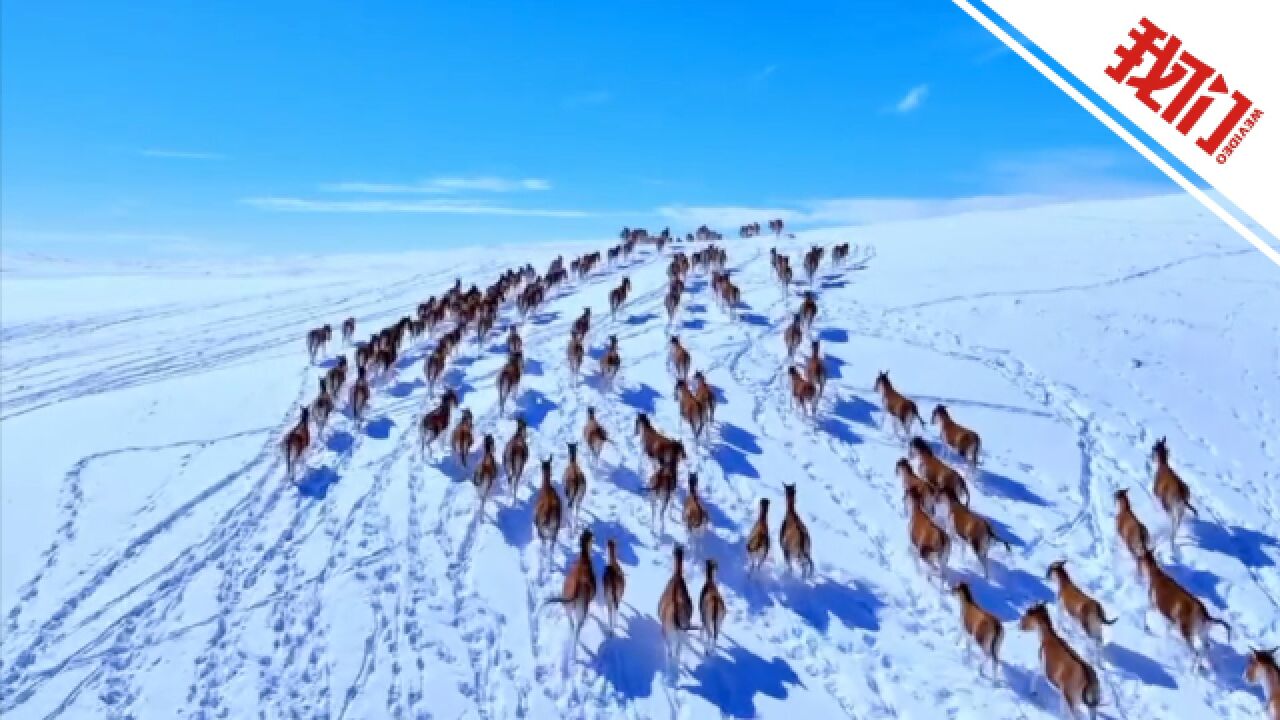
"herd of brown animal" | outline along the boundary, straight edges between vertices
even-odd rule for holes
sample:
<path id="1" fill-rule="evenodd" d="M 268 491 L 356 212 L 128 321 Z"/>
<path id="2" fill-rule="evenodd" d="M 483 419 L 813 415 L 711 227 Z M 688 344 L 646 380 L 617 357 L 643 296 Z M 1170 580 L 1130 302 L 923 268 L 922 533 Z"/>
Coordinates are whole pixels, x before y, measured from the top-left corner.
<path id="1" fill-rule="evenodd" d="M 884 413 L 907 444 L 908 454 L 897 461 L 895 471 L 902 483 L 908 534 L 916 556 L 944 588 L 953 535 L 971 550 L 987 576 L 992 540 L 1009 547 L 986 518 L 971 509 L 969 483 L 978 477 L 983 441 L 978 433 L 954 420 L 947 406 L 937 405 L 930 416 L 944 446 L 964 463 L 968 478 L 937 455 L 930 444 L 910 431 L 914 423 L 925 424 L 916 404 L 893 386 L 886 370 L 874 380 Z M 555 288 L 571 278 L 585 279 L 603 259 L 598 252 L 575 258 L 567 270 L 559 256 L 541 276 L 529 265 L 505 272 L 483 292 L 474 285 L 464 293 L 459 279 L 446 293 L 420 304 L 414 317 L 406 316 L 355 346 L 356 375 L 347 396 L 350 415 L 359 423 L 370 400 L 370 379 L 392 373 L 406 335 L 413 341 L 451 320 L 454 326 L 440 335 L 423 368 L 431 394 L 469 329 L 480 343 L 494 328 L 502 304 L 513 295 L 521 319 L 542 305 Z M 1211 626 L 1223 626 L 1230 643 L 1231 628 L 1159 566 L 1147 532 L 1123 490 L 1116 492 L 1116 532 L 1147 583 L 1152 606 L 1176 628 L 1197 662 L 1206 661 Z M 677 665 L 689 632 L 701 629 L 705 649 L 714 649 L 728 609 L 717 585 L 718 560 L 708 557 L 698 607 L 701 625 L 693 624 L 694 609 L 684 575 L 685 545 L 674 545 L 672 575 L 656 607 L 670 662 Z M 1017 627 L 1039 635 L 1045 674 L 1074 718 L 1082 706 L 1094 717 L 1102 698 L 1097 671 L 1056 630 L 1044 602 L 1025 610 Z M 575 644 L 599 588 L 612 632 L 627 585 L 614 538 L 606 539 L 607 558 L 598 589 L 592 554 L 594 534 L 588 528 L 580 532 L 578 555 L 569 565 L 561 594 L 545 601 L 566 607 Z M 579 463 L 577 443 L 568 443 L 568 460 L 562 476 L 564 501 L 553 483 L 553 458 L 541 459 L 541 481 L 534 502 L 533 523 L 546 553 L 557 543 L 565 509 L 574 523 L 586 497 L 586 476 Z M 643 452 L 653 464 L 648 486 L 655 532 L 662 532 L 686 452 L 683 441 L 663 434 L 644 412 L 637 415 L 634 429 Z M 672 252 L 665 303 L 669 327 L 677 315 L 691 269 L 709 273 L 715 298 L 733 318 L 742 296 L 725 269 L 727 253 L 713 244 L 691 253 Z M 690 374 L 693 360 L 677 334 L 671 336 L 668 354 L 680 416 L 697 442 L 714 422 L 716 395 L 701 371 Z M 482 437 L 480 458 L 472 474 L 481 512 L 503 470 L 513 499 L 529 458 L 527 422 L 517 415 L 516 428 L 498 461 L 493 434 Z M 319 380 L 319 393 L 282 441 L 290 479 L 311 442 L 311 423 L 320 434 L 347 382 L 348 360 L 344 354 Z M 1100 661 L 1104 627 L 1116 621 L 1069 576 L 1064 560 L 1049 565 L 1046 577 L 1056 584 L 1059 607 L 1094 643 L 1095 657 Z M 977 602 L 967 582 L 948 588 L 960 601 L 962 625 L 998 676 L 1004 628 L 1000 620 Z M 1196 514 L 1187 486 L 1171 466 L 1164 438 L 1151 449 L 1156 468 L 1153 491 L 1170 520 L 1173 538 L 1187 512 Z M 828 376 L 819 341 L 811 338 L 809 355 L 801 367 L 787 366 L 793 405 L 808 419 L 816 416 Z M 807 578 L 814 572 L 809 533 L 796 508 L 796 485 L 785 484 L 786 508 L 778 538 L 785 565 Z M 1280 720 L 1280 670 L 1275 649 L 1251 651 L 1244 679 L 1264 687 L 1272 720 Z M 427 453 L 448 430 L 459 399 L 456 390 L 445 387 L 435 407 L 420 419 L 421 448 Z M 770 556 L 769 498 L 764 497 L 744 545 L 748 575 L 754 575 Z M 514 322 L 507 335 L 508 359 L 497 377 L 500 411 L 519 386 L 524 362 L 522 339 Z M 789 362 L 811 331 L 819 310 L 814 292 L 809 289 L 782 334 Z M 682 518 L 692 545 L 706 532 L 709 516 L 700 498 L 697 473 L 689 471 Z M 630 258 L 638 243 L 652 243 L 660 255 L 671 238 L 669 229 L 652 236 L 642 229 L 623 228 L 620 244 L 606 251 L 609 264 Z M 588 306 L 572 325 L 566 354 L 571 375 L 579 375 L 593 316 Z M 449 447 L 465 469 L 474 443 L 472 411 L 464 408 L 450 435 Z M 611 437 L 589 406 L 581 439 L 596 460 Z M 604 388 L 610 388 L 622 365 L 617 336 L 610 335 L 599 364 Z M 313 362 L 332 339 L 330 325 L 309 330 L 305 345 Z M 794 280 L 789 258 L 771 248 L 771 262 L 777 281 L 786 289 Z M 810 285 L 818 272 L 826 249 L 814 245 L 801 259 Z M 632 290 L 626 276 L 609 294 L 610 315 L 615 318 Z M 830 249 L 833 266 L 849 258 L 850 248 L 846 242 Z M 713 242 L 722 237 L 703 226 L 685 239 Z M 343 344 L 354 343 L 355 318 L 342 322 Z M 743 238 L 759 234 L 758 223 L 741 228 Z M 780 235 L 782 221 L 768 223 Z"/>

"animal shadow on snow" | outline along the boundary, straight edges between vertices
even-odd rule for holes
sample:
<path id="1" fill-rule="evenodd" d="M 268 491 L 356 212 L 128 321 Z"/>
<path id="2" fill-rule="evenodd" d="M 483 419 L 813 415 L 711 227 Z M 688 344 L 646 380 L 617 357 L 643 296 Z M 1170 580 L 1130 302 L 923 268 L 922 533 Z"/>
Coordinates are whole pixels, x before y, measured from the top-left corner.
<path id="1" fill-rule="evenodd" d="M 530 388 L 520 395 L 515 404 L 517 411 L 522 414 L 529 426 L 534 429 L 538 429 L 549 415 L 560 406 L 543 393 L 535 388 Z"/>
<path id="2" fill-rule="evenodd" d="M 1031 669 L 1010 662 L 1001 662 L 1001 672 L 1010 689 L 1030 705 L 1044 712 L 1046 717 L 1061 718 L 1070 718 L 1062 709 L 1061 693 L 1049 683 L 1043 672 L 1042 665 L 1038 660 Z M 1110 690 L 1105 684 L 1102 690 L 1102 703 L 1114 705 L 1114 699 L 1111 695 Z M 1096 717 L 1100 720 L 1115 720 L 1116 716 L 1104 710 L 1099 710 Z"/>
<path id="3" fill-rule="evenodd" d="M 557 320 L 560 316 L 560 311 L 551 311 L 553 312 L 540 313 L 533 316 L 531 322 L 536 325 L 547 325 Z"/>
<path id="4" fill-rule="evenodd" d="M 861 582 L 850 580 L 842 582 L 827 578 L 819 578 L 809 583 L 785 575 L 779 581 L 779 598 L 783 604 L 817 631 L 825 634 L 829 629 L 833 617 L 850 629 L 857 628 L 875 632 L 880 629 L 879 614 L 886 605 L 876 592 Z"/>
<path id="5" fill-rule="evenodd" d="M 749 575 L 742 540 L 728 541 L 712 529 L 704 533 L 696 548 L 692 548 L 692 561 L 700 567 L 706 558 L 715 558 L 719 562 L 718 581 L 721 586 L 729 590 L 746 603 L 748 615 L 757 615 L 775 603 L 772 592 L 776 584 L 772 576 L 773 566 L 768 563 L 753 575 Z M 699 593 L 701 584 L 691 588 L 691 593 Z"/>
<path id="6" fill-rule="evenodd" d="M 879 408 L 856 395 L 836 399 L 832 412 L 838 417 L 852 423 L 860 424 L 877 430 L 879 426 L 876 420 L 875 413 L 879 412 Z"/>
<path id="7" fill-rule="evenodd" d="M 986 493 L 1013 501 L 1025 503 L 1041 507 L 1048 507 L 1049 503 L 1025 484 L 1008 476 L 980 466 L 978 484 Z"/>
<path id="8" fill-rule="evenodd" d="M 626 388 L 622 389 L 619 394 L 623 402 L 638 412 L 642 412 L 651 415 L 656 414 L 656 401 L 662 396 L 649 384 L 642 382 L 638 387 Z"/>
<path id="9" fill-rule="evenodd" d="M 475 387 L 466 381 L 464 370 L 459 366 L 455 366 L 446 371 L 438 384 L 437 391 L 437 401 L 439 395 L 442 391 L 441 387 L 448 388 L 452 388 L 457 395 L 460 402 L 464 400 L 468 394 L 475 391 Z"/>
<path id="10" fill-rule="evenodd" d="M 820 287 L 822 289 L 841 289 L 847 286 L 847 280 L 840 278 L 837 276 L 830 276 L 821 280 Z"/>
<path id="11" fill-rule="evenodd" d="M 508 488 L 504 481 L 502 489 L 495 488 L 491 501 L 498 501 L 494 519 L 505 541 L 509 546 L 522 551 L 533 539 L 533 513 L 532 496 L 523 500 L 510 501 L 509 496 L 505 497 Z"/>
<path id="12" fill-rule="evenodd" d="M 978 604 L 1006 623 L 1017 621 L 1028 607 L 1039 602 L 1052 602 L 1055 596 L 1044 580 L 1025 571 L 1009 567 L 999 560 L 991 559 L 991 578 L 985 578 L 968 567 L 977 565 L 971 553 L 957 546 L 953 548 L 951 559 L 952 565 L 949 571 L 951 585 L 962 581 L 968 583 Z"/>
<path id="13" fill-rule="evenodd" d="M 705 304 L 701 303 L 692 303 L 686 306 L 687 311 L 691 313 L 704 313 L 707 309 Z"/>
<path id="14" fill-rule="evenodd" d="M 849 335 L 847 331 L 841 328 L 826 328 L 819 331 L 816 337 L 820 340 L 827 343 L 840 344 L 849 342 Z"/>
<path id="15" fill-rule="evenodd" d="M 1177 688 L 1177 682 L 1164 666 L 1141 654 L 1114 643 L 1108 643 L 1103 650 L 1103 657 L 1106 663 L 1104 671 L 1117 670 L 1125 675 L 1148 685 L 1172 689 Z"/>
<path id="16" fill-rule="evenodd" d="M 623 697 L 633 700 L 652 696 L 654 681 L 665 663 L 665 646 L 663 641 L 661 627 L 655 619 L 648 614 L 638 612 L 625 602 L 619 613 L 619 625 L 612 636 L 606 631 L 594 659 L 597 672 Z"/>
<path id="17" fill-rule="evenodd" d="M 1280 550 L 1280 542 L 1274 537 L 1261 532 L 1237 526 L 1224 526 L 1192 518 L 1190 523 L 1192 531 L 1202 549 L 1213 551 L 1236 558 L 1247 567 L 1255 569 L 1276 566 L 1277 561 L 1267 552 L 1267 548 Z"/>
<path id="18" fill-rule="evenodd" d="M 417 378 L 412 382 L 398 381 L 396 385 L 389 389 L 388 392 L 392 397 L 403 398 L 408 397 L 413 391 L 425 386 L 425 383 L 422 378 Z"/>
<path id="19" fill-rule="evenodd" d="M 391 430 L 395 425 L 394 421 L 389 417 L 384 415 L 366 424 L 365 428 L 365 432 L 368 437 L 376 439 L 389 439 Z"/>
<path id="20" fill-rule="evenodd" d="M 339 481 L 340 477 L 333 468 L 326 466 L 310 469 L 302 480 L 298 482 L 298 491 L 301 496 L 321 500 L 325 498 L 330 487 Z"/>
<path id="21" fill-rule="evenodd" d="M 702 659 L 690 673 L 693 683 L 684 686 L 690 693 L 703 698 L 720 710 L 722 716 L 734 718 L 754 718 L 760 716 L 755 700 L 760 694 L 782 701 L 789 695 L 789 686 L 804 686 L 799 677 L 787 660 L 776 656 L 768 660 L 729 640 L 728 647 L 720 650 L 716 655 Z"/>
<path id="22" fill-rule="evenodd" d="M 690 330 L 700 330 L 706 328 L 706 322 L 701 318 L 685 319 L 681 324 L 682 328 Z"/>
<path id="23" fill-rule="evenodd" d="M 339 358 L 343 353 L 338 352 L 332 355 L 324 360 L 319 362 L 315 366 L 321 369 L 330 369 L 336 366 Z"/>
<path id="24" fill-rule="evenodd" d="M 832 416 L 824 416 L 818 422 L 818 427 L 838 440 L 848 445 L 861 444 L 864 440 L 853 431 L 851 425 L 838 417 Z"/>
<path id="25" fill-rule="evenodd" d="M 643 498 L 648 498 L 647 488 L 645 481 L 637 471 L 623 464 L 619 464 L 611 467 L 601 462 L 601 476 L 606 477 L 616 486 Z"/>
<path id="26" fill-rule="evenodd" d="M 326 447 L 329 451 L 339 455 L 343 455 L 351 451 L 354 444 L 355 439 L 352 434 L 346 431 L 334 431 L 326 441 Z"/>
<path id="27" fill-rule="evenodd" d="M 1210 609 L 1212 614 L 1218 615 L 1222 609 L 1228 607 L 1219 589 L 1223 582 L 1221 577 L 1211 572 L 1187 566 L 1175 560 L 1170 560 L 1161 564 L 1166 572 L 1175 580 L 1194 595 L 1217 606 L 1218 613 Z"/>
<path id="28" fill-rule="evenodd" d="M 770 323 L 766 317 L 758 313 L 752 312 L 744 312 L 739 315 L 739 318 L 748 325 L 759 327 L 769 327 Z"/>
<path id="29" fill-rule="evenodd" d="M 640 538 L 625 525 L 615 520 L 607 520 L 593 517 L 587 525 L 591 530 L 597 541 L 602 546 L 610 539 L 616 540 L 617 545 L 619 562 L 624 565 L 634 567 L 638 565 L 639 560 L 636 551 L 636 547 L 641 544 Z"/>
<path id="30" fill-rule="evenodd" d="M 640 315 L 630 315 L 625 322 L 627 325 L 634 326 L 641 326 L 649 322 L 658 318 L 657 314 L 653 312 L 646 312 Z"/>
<path id="31" fill-rule="evenodd" d="M 523 370 L 524 374 L 531 376 L 544 376 L 545 372 L 544 367 L 542 362 L 536 359 L 526 358 L 524 361 L 524 365 Z"/>
<path id="32" fill-rule="evenodd" d="M 719 441 L 711 448 L 711 457 L 721 468 L 724 473 L 755 479 L 761 478 L 759 472 L 749 460 L 748 455 L 761 455 L 762 451 L 754 434 L 730 422 L 722 422 L 719 428 Z"/>
<path id="33" fill-rule="evenodd" d="M 824 368 L 829 379 L 844 379 L 843 369 L 847 364 L 843 359 L 831 354 L 824 355 Z"/>

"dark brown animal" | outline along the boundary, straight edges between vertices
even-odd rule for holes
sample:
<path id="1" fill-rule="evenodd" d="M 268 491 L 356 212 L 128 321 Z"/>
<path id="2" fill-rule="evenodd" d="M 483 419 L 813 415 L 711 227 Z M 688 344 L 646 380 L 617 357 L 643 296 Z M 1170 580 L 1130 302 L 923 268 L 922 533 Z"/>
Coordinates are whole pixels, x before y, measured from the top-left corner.
<path id="1" fill-rule="evenodd" d="M 705 560 L 705 578 L 704 585 L 701 591 L 699 604 L 704 646 L 707 651 L 714 651 L 727 610 L 726 604 L 720 592 L 716 582 L 717 561 L 711 557 Z"/>
<path id="2" fill-rule="evenodd" d="M 282 441 L 282 449 L 284 453 L 286 464 L 286 477 L 293 481 L 296 465 L 310 445 L 311 439 L 309 424 L 309 408 L 303 406 L 300 411 L 300 417 L 297 423 L 286 435 Z"/>
<path id="3" fill-rule="evenodd" d="M 513 352 L 499 373 L 497 380 L 500 405 L 500 412 L 505 412 L 505 402 L 516 390 L 521 380 L 523 363 L 523 356 L 521 352 Z"/>
<path id="4" fill-rule="evenodd" d="M 460 419 L 453 431 L 450 441 L 450 446 L 455 456 L 463 468 L 467 468 L 473 441 L 473 416 L 470 408 L 462 409 Z"/>
<path id="5" fill-rule="evenodd" d="M 571 374 L 576 377 L 579 374 L 585 353 L 585 347 L 582 337 L 574 334 L 570 336 L 567 352 L 567 358 L 569 367 Z"/>
<path id="6" fill-rule="evenodd" d="M 806 330 L 811 329 L 818 313 L 818 308 L 815 294 L 811 291 L 805 291 L 799 314 Z"/>
<path id="7" fill-rule="evenodd" d="M 702 413 L 704 426 L 714 423 L 715 417 L 716 399 L 714 391 L 701 371 L 697 371 L 694 375 L 696 386 L 694 393 Z"/>
<path id="8" fill-rule="evenodd" d="M 784 330 L 783 337 L 788 355 L 788 360 L 794 358 L 795 352 L 804 338 L 804 328 L 802 319 L 798 313 L 794 313 L 792 321 Z"/>
<path id="9" fill-rule="evenodd" d="M 319 380 L 319 391 L 311 406 L 311 414 L 316 426 L 317 436 L 322 436 L 328 418 L 335 405 L 329 390 L 327 376 L 321 376 Z"/>
<path id="10" fill-rule="evenodd" d="M 770 503 L 769 498 L 760 498 L 758 516 L 747 537 L 746 544 L 748 559 L 748 575 L 753 575 L 766 561 L 769 555 L 771 542 L 768 524 L 768 511 Z"/>
<path id="11" fill-rule="evenodd" d="M 587 409 L 587 420 L 583 432 L 583 439 L 595 459 L 599 458 L 604 446 L 608 441 L 608 435 L 596 417 L 596 409 L 590 405 Z"/>
<path id="12" fill-rule="evenodd" d="M 558 493 L 552 484 L 552 461 L 550 457 L 542 462 L 542 480 L 539 492 L 534 504 L 534 522 L 536 530 L 543 546 L 544 553 L 549 552 L 555 544 L 561 524 L 561 501 Z"/>
<path id="13" fill-rule="evenodd" d="M 631 283 L 629 277 L 624 276 L 619 286 L 610 291 L 609 300 L 611 315 L 616 319 L 617 312 L 625 302 L 631 287 Z"/>
<path id="14" fill-rule="evenodd" d="M 805 377 L 815 387 L 817 396 L 821 396 L 825 388 L 827 377 L 825 361 L 820 348 L 820 341 L 816 339 L 811 341 L 811 349 L 805 365 Z"/>
<path id="15" fill-rule="evenodd" d="M 811 540 L 806 526 L 799 516 L 796 507 L 797 488 L 795 484 L 784 484 L 786 508 L 780 530 L 779 541 L 785 563 L 790 570 L 793 565 L 798 567 L 803 577 L 808 578 L 813 575 L 815 566 L 811 556 Z"/>
<path id="16" fill-rule="evenodd" d="M 1171 523 L 1170 538 L 1171 547 L 1176 546 L 1176 537 L 1187 511 L 1198 518 L 1198 510 L 1191 504 L 1189 488 L 1179 475 L 1169 464 L 1169 454 L 1166 438 L 1162 437 L 1153 445 L 1152 456 L 1156 464 L 1153 486 L 1153 493 L 1170 519 Z"/>
<path id="17" fill-rule="evenodd" d="M 458 399 L 456 393 L 450 388 L 445 390 L 437 407 L 425 414 L 420 423 L 420 438 L 422 451 L 425 453 L 432 444 L 441 437 L 448 428 L 450 423 L 451 408 L 458 406 Z"/>
<path id="18" fill-rule="evenodd" d="M 687 383 L 683 380 L 678 380 L 675 385 L 675 391 L 682 419 L 687 423 L 695 439 L 700 439 L 705 421 L 705 415 L 702 407 L 697 398 L 688 388 Z"/>
<path id="19" fill-rule="evenodd" d="M 568 461 L 563 474 L 563 480 L 566 498 L 572 519 L 575 524 L 586 492 L 586 476 L 579 465 L 577 451 L 578 447 L 576 443 L 567 443 L 568 453 Z"/>
<path id="20" fill-rule="evenodd" d="M 342 324 L 342 337 L 344 344 L 351 344 L 356 328 L 356 321 L 354 317 L 347 317 Z"/>
<path id="21" fill-rule="evenodd" d="M 358 422 L 363 418 L 363 414 L 369 403 L 371 392 L 368 382 L 365 368 L 361 366 L 357 368 L 357 377 L 351 391 L 350 402 L 350 406 L 353 418 Z"/>
<path id="22" fill-rule="evenodd" d="M 495 440 L 491 433 L 483 436 L 481 458 L 473 474 L 472 481 L 480 496 L 480 505 L 478 509 L 478 514 L 483 515 L 484 505 L 491 493 L 498 474 L 498 466 L 495 454 Z"/>
<path id="23" fill-rule="evenodd" d="M 690 539 L 690 543 L 695 545 L 705 531 L 708 521 L 708 514 L 698 494 L 698 486 L 699 482 L 697 473 L 690 473 L 688 477 L 688 492 L 686 496 L 683 511 L 683 519 Z"/>
<path id="24" fill-rule="evenodd" d="M 576 653 L 580 633 L 596 593 L 596 578 L 590 553 L 593 537 L 591 530 L 587 529 L 582 531 L 579 543 L 579 553 L 565 578 L 561 595 L 546 599 L 545 604 L 556 603 L 564 606 L 569 617 L 572 629 L 571 652 Z"/>
<path id="25" fill-rule="evenodd" d="M 504 466 L 509 484 L 511 497 L 515 497 L 517 489 L 529 456 L 529 451 L 527 439 L 527 422 L 523 416 L 517 416 L 516 421 L 516 429 L 504 449 Z"/>
<path id="26" fill-rule="evenodd" d="M 602 379 L 605 387 L 611 387 L 618 372 L 619 372 L 621 363 L 617 335 L 610 335 L 608 345 L 606 351 L 600 361 L 601 373 Z"/>
<path id="27" fill-rule="evenodd" d="M 617 544 L 615 539 L 611 538 L 607 542 L 607 562 L 602 576 L 603 597 L 607 610 L 610 634 L 612 633 L 616 623 L 616 618 L 625 592 L 626 578 L 618 559 Z"/>
<path id="28" fill-rule="evenodd" d="M 673 550 L 673 570 L 672 575 L 660 598 L 657 612 L 669 661 L 673 668 L 679 668 L 681 651 L 686 642 L 687 634 L 692 628 L 693 607 L 683 573 L 684 547 L 678 543 Z"/>

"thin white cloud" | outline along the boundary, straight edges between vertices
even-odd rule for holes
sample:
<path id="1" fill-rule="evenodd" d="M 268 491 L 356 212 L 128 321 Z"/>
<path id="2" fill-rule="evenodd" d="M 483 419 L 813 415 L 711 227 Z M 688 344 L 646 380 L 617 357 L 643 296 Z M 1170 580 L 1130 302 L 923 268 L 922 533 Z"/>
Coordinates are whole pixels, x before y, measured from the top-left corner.
<path id="1" fill-rule="evenodd" d="M 140 151 L 143 156 L 157 158 L 192 160 L 218 160 L 225 159 L 224 155 L 216 153 L 162 149 L 144 149 Z"/>
<path id="2" fill-rule="evenodd" d="M 538 208 L 520 208 L 465 201 L 443 200 L 390 201 L 384 200 L 343 200 L 329 201 L 290 197 L 253 197 L 242 200 L 247 204 L 260 209 L 280 211 L 318 213 L 408 214 L 449 214 L 560 218 L 576 218 L 591 217 L 592 213 L 575 210 L 561 210 Z"/>
<path id="3" fill-rule="evenodd" d="M 599 90 L 570 96 L 564 99 L 563 104 L 567 107 L 578 107 L 604 105 L 613 99 L 613 94 L 605 90 Z"/>
<path id="4" fill-rule="evenodd" d="M 766 66 L 756 73 L 752 78 L 757 82 L 766 80 L 777 72 L 778 68 L 777 64 L 771 64 Z"/>
<path id="5" fill-rule="evenodd" d="M 894 109 L 899 113 L 909 113 L 919 108 L 926 98 L 930 87 L 926 84 L 920 84 L 909 89 L 905 95 L 895 104 Z"/>
<path id="6" fill-rule="evenodd" d="M 500 193 L 523 191 L 545 191 L 551 189 L 551 184 L 548 180 L 541 178 L 510 179 L 490 176 L 447 176 L 433 178 L 410 184 L 357 182 L 342 182 L 325 184 L 321 186 L 322 191 L 370 194 L 450 194 L 469 191 Z"/>

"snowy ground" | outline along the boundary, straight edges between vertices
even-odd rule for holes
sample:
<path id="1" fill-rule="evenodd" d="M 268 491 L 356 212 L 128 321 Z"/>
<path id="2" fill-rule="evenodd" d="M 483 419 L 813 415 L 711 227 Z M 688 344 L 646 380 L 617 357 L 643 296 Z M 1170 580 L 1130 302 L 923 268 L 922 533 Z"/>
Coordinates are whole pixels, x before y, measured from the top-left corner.
<path id="1" fill-rule="evenodd" d="M 1280 271 L 1186 198 L 1053 207 L 805 234 L 780 245 L 794 256 L 810 242 L 873 245 L 878 254 L 862 268 L 822 269 L 818 324 L 832 378 L 816 425 L 795 420 L 786 400 L 781 324 L 800 301 L 771 280 L 767 239 L 724 243 L 748 308 L 732 323 L 696 275 L 677 331 L 724 400 L 712 438 L 693 453 L 715 529 L 702 551 L 719 559 L 730 613 L 721 646 L 711 657 L 687 652 L 677 680 L 665 675 L 656 607 L 682 527 L 673 517 L 661 539 L 650 526 L 632 420 L 642 410 L 670 433 L 680 426 L 665 361 L 665 261 L 642 251 L 631 264 L 570 285 L 523 326 L 529 367 L 518 405 L 532 425 L 532 456 L 555 455 L 557 479 L 591 403 L 617 441 L 590 476 L 584 517 L 600 544 L 617 538 L 629 583 L 621 630 L 612 638 L 590 621 L 572 665 L 564 666 L 568 625 L 559 609 L 536 606 L 557 591 L 574 543 L 568 532 L 544 573 L 531 526 L 532 467 L 515 503 L 503 496 L 474 527 L 475 492 L 453 460 L 419 456 L 415 423 L 428 403 L 421 371 L 426 342 L 409 350 L 397 377 L 376 389 L 365 427 L 340 416 L 310 458 L 301 490 L 283 481 L 278 441 L 317 384 L 302 345 L 306 328 L 356 314 L 362 338 L 460 277 L 486 285 L 504 268 L 586 248 L 330 259 L 244 268 L 49 268 L 40 262 L 7 263 L 2 283 L 3 658 L 0 710 L 6 717 L 539 717 L 1057 718 L 1059 702 L 1041 678 L 1035 640 L 1008 623 L 1003 682 L 979 678 L 959 634 L 958 609 L 912 567 L 894 464 L 903 445 L 884 429 L 872 379 L 882 369 L 927 412 L 940 401 L 983 436 L 988 458 L 972 504 L 1014 542 L 986 582 L 967 553 L 954 554 L 955 577 L 973 581 L 980 601 L 1007 622 L 1050 592 L 1042 577 L 1049 562 L 1067 557 L 1075 578 L 1119 618 L 1104 649 L 1104 717 L 1157 719 L 1261 718 L 1260 694 L 1240 681 L 1246 647 L 1280 641 Z M 1187 653 L 1156 617 L 1143 629 L 1144 590 L 1114 538 L 1112 492 L 1132 486 L 1136 510 L 1159 537 L 1161 561 L 1236 630 L 1232 646 L 1215 633 L 1216 673 L 1193 673 Z M 806 584 L 775 569 L 765 580 L 745 578 L 742 543 L 759 497 L 771 497 L 776 535 L 785 481 L 799 483 L 799 506 L 813 536 L 818 575 Z M 514 421 L 498 414 L 493 379 L 504 358 L 496 340 L 469 348 L 446 376 L 476 415 L 476 428 L 506 442 Z M 1149 493 L 1149 445 L 1164 434 L 1201 510 L 1170 553 L 1165 523 Z M 569 323 L 588 304 L 596 311 L 585 381 L 572 383 L 562 361 Z M 619 335 L 624 365 L 617 390 L 599 392 L 595 359 L 607 334 Z M 608 321 L 606 293 L 628 272 L 634 295 L 617 322 Z M 688 579 L 695 598 L 703 575 L 696 555 Z"/>

